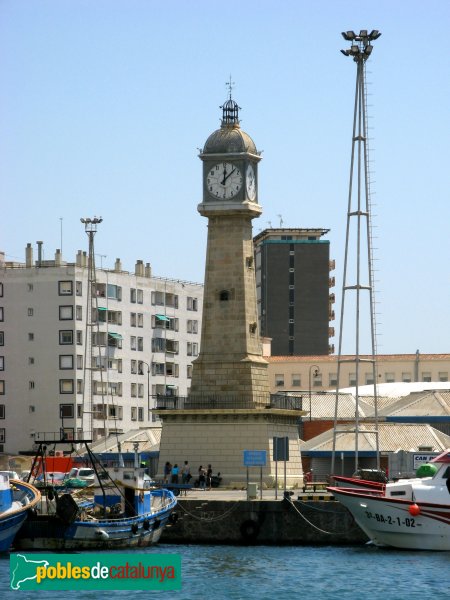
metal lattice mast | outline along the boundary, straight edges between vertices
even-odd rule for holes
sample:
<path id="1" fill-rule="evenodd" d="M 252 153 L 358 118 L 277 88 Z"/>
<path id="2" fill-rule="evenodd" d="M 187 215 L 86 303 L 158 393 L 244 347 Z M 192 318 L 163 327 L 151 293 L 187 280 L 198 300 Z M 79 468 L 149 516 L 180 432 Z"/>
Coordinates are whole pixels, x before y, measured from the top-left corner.
<path id="1" fill-rule="evenodd" d="M 369 173 L 367 122 L 367 102 L 365 64 L 373 50 L 372 42 L 382 34 L 378 31 L 361 30 L 359 34 L 349 31 L 342 34 L 345 40 L 351 41 L 350 49 L 340 51 L 346 56 L 351 56 L 357 66 L 349 188 L 341 306 L 337 366 L 337 381 L 331 470 L 333 475 L 335 468 L 336 439 L 338 433 L 349 432 L 349 430 L 338 429 L 338 409 L 341 367 L 344 362 L 354 363 L 356 380 L 355 395 L 355 425 L 353 431 L 355 438 L 355 472 L 359 466 L 359 435 L 364 434 L 374 435 L 375 441 L 377 468 L 380 469 L 378 433 L 376 358 L 375 305 L 373 285 L 372 230 Z M 359 419 L 359 383 L 360 368 L 362 363 L 371 363 L 374 389 L 374 428 L 361 430 Z M 354 357 L 342 359 L 342 352 L 345 306 L 347 293 L 353 293 L 355 297 L 355 348 Z M 361 306 L 363 293 L 369 293 L 371 350 L 371 357 L 361 358 L 360 353 L 361 331 Z M 353 282 L 348 281 L 350 246 L 350 234 L 356 236 L 356 250 Z M 365 241 L 367 246 L 367 273 L 363 273 L 363 247 Z M 367 274 L 367 283 L 363 283 L 363 278 Z"/>
<path id="2" fill-rule="evenodd" d="M 98 299 L 96 293 L 96 276 L 94 242 L 94 238 L 97 231 L 97 225 L 102 222 L 103 218 L 80 218 L 81 222 L 85 225 L 85 229 L 89 242 L 88 267 L 88 281 L 86 297 L 86 327 L 84 345 L 84 368 L 82 404 L 82 426 L 83 432 L 89 432 L 89 437 L 94 438 L 94 429 L 93 425 L 94 413 L 93 399 L 94 385 L 94 370 L 96 370 L 93 364 L 93 340 L 94 326 L 96 326 L 97 339 L 97 343 L 99 350 L 99 366 L 100 370 L 102 403 L 104 424 L 105 438 L 107 434 L 104 395 L 105 392 L 103 384 L 103 367 L 99 339 Z M 95 309 L 95 321 L 93 318 L 93 313 Z M 89 371 L 89 376 L 85 376 L 87 371 Z"/>

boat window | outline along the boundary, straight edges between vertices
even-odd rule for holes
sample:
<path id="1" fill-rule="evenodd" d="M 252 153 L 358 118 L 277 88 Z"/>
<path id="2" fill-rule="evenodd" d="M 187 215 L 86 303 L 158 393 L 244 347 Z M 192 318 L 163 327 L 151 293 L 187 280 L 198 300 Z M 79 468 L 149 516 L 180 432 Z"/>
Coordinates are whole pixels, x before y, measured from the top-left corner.
<path id="1" fill-rule="evenodd" d="M 448 466 L 444 473 L 443 472 L 442 478 L 445 479 L 449 479 L 450 477 L 450 466 Z"/>
<path id="2" fill-rule="evenodd" d="M 402 496 L 406 495 L 406 492 L 404 491 L 391 491 L 390 495 L 393 496 Z"/>

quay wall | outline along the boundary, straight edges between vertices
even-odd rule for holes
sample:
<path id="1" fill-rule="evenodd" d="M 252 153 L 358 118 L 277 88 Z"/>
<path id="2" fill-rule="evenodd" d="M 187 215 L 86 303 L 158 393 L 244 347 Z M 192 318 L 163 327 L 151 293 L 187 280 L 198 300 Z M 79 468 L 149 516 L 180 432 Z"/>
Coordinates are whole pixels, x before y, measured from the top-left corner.
<path id="1" fill-rule="evenodd" d="M 348 510 L 336 501 L 307 501 L 292 499 L 262 501 L 258 500 L 194 500 L 178 498 L 178 505 L 175 512 L 176 522 L 165 528 L 161 538 L 162 543 L 274 545 L 352 545 L 367 543 L 368 538 L 356 524 Z"/>

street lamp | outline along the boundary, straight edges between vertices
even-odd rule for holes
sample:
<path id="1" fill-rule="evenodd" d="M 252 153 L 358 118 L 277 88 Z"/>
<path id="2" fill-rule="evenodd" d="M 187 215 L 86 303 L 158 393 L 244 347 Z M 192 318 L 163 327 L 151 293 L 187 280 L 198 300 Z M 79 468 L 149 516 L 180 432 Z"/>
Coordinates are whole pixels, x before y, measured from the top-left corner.
<path id="1" fill-rule="evenodd" d="M 147 369 L 147 418 L 149 421 L 150 413 L 150 364 L 145 361 L 140 360 L 142 361 L 139 362 L 146 365 Z"/>
<path id="2" fill-rule="evenodd" d="M 312 371 L 314 368 L 314 372 L 313 375 L 315 379 L 320 373 L 320 368 L 316 365 L 311 365 L 309 369 L 309 397 L 310 417 L 310 422 L 312 418 L 311 393 L 311 389 L 312 385 L 311 381 Z"/>

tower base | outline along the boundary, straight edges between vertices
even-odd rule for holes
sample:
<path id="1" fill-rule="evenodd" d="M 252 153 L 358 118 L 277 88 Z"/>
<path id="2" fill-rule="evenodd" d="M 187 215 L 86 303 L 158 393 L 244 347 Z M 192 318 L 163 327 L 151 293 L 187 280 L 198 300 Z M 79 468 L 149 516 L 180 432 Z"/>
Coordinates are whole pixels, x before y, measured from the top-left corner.
<path id="1" fill-rule="evenodd" d="M 240 486 L 247 481 L 247 467 L 244 466 L 243 455 L 244 450 L 265 450 L 267 454 L 267 464 L 262 469 L 262 482 L 268 487 L 274 487 L 278 469 L 278 487 L 284 486 L 284 461 L 273 462 L 273 437 L 289 437 L 289 461 L 286 461 L 286 485 L 290 488 L 303 485 L 303 475 L 298 430 L 298 411 L 277 409 L 210 409 L 208 410 L 189 410 L 157 411 L 163 421 L 157 478 L 162 480 L 165 463 L 177 464 L 181 471 L 185 461 L 189 462 L 193 483 L 198 477 L 198 470 L 201 465 L 205 468 L 211 463 L 214 475 L 220 472 L 222 478 L 221 485 L 228 487 Z M 249 481 L 260 481 L 260 467 L 249 467 Z"/>

